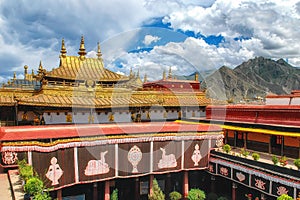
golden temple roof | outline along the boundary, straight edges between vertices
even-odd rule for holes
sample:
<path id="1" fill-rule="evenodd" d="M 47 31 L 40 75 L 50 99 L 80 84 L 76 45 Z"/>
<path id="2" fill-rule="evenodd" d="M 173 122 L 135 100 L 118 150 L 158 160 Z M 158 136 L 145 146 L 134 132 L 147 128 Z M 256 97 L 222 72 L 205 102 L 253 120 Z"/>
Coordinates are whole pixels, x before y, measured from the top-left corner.
<path id="1" fill-rule="evenodd" d="M 107 69 L 105 69 L 103 63 L 101 59 L 93 58 L 86 58 L 83 60 L 76 56 L 67 56 L 65 57 L 61 57 L 60 64 L 61 65 L 57 68 L 51 71 L 46 73 L 46 77 L 51 77 L 63 79 L 74 80 L 84 80 L 105 81 L 115 81 L 128 80 L 128 77 L 113 72 Z"/>
<path id="2" fill-rule="evenodd" d="M 0 106 L 13 106 L 17 103 L 16 102 L 13 97 L 14 96 L 4 96 L 0 95 Z"/>
<path id="3" fill-rule="evenodd" d="M 127 98 L 125 97 L 107 98 L 83 97 L 60 96 L 48 95 L 43 94 L 39 94 L 28 98 L 23 98 L 17 103 L 20 105 L 38 106 L 53 107 L 69 107 L 92 108 L 106 108 L 130 106 L 150 106 L 152 102 L 150 102 L 145 99 L 141 99 L 133 97 Z"/>

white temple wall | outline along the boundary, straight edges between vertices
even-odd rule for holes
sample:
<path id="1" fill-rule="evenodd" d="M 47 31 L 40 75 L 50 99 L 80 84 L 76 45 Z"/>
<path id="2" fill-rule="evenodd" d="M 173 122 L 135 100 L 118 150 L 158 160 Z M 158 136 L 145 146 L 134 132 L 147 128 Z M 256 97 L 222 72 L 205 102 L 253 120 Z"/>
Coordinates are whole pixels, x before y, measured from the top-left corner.
<path id="1" fill-rule="evenodd" d="M 289 105 L 290 101 L 290 98 L 266 98 L 266 105 Z"/>

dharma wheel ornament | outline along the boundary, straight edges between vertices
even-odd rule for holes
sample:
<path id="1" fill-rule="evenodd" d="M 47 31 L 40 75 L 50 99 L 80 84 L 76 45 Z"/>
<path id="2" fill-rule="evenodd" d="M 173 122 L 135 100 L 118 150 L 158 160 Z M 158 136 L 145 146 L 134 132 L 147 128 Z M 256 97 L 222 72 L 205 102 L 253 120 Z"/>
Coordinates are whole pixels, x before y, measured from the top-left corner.
<path id="1" fill-rule="evenodd" d="M 128 153 L 128 161 L 132 164 L 133 168 L 132 173 L 138 173 L 137 165 L 138 165 L 142 158 L 142 153 L 140 149 L 140 148 L 135 145 L 130 149 L 130 151 Z"/>

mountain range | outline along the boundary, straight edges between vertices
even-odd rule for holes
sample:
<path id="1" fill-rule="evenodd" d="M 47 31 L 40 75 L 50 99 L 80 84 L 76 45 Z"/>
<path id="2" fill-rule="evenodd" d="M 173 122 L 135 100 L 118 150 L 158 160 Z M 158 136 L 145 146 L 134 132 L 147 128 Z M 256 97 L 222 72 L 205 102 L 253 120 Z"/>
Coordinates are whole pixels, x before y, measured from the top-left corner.
<path id="1" fill-rule="evenodd" d="M 229 100 L 233 102 L 238 102 L 246 100 L 252 100 L 259 97 L 265 97 L 268 93 L 281 94 L 289 94 L 293 90 L 300 90 L 300 69 L 292 66 L 282 59 L 276 61 L 274 60 L 262 57 L 256 57 L 245 62 L 232 69 L 225 66 L 220 67 L 219 69 L 206 76 L 202 77 L 203 78 L 201 87 L 205 89 L 208 97 L 221 100 Z"/>

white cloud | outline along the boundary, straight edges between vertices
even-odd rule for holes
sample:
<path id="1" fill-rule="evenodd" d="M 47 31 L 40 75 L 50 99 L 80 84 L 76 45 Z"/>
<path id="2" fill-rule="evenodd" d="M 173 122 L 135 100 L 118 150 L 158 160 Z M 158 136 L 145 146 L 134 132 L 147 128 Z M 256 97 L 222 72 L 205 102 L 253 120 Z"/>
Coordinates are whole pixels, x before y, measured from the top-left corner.
<path id="1" fill-rule="evenodd" d="M 173 11 L 164 18 L 164 23 L 170 23 L 174 29 L 188 30 L 203 34 L 207 36 L 212 35 L 222 35 L 227 39 L 232 39 L 236 37 L 243 37 L 252 38 L 250 39 L 260 46 L 252 47 L 254 54 L 264 53 L 262 55 L 267 55 L 272 58 L 296 58 L 300 56 L 299 47 L 300 42 L 299 33 L 300 20 L 299 19 L 299 3 L 294 0 L 277 1 L 275 0 L 264 1 L 260 0 L 256 1 L 242 0 L 237 1 L 217 0 L 211 7 L 191 6 L 183 7 L 179 10 Z"/>
<path id="2" fill-rule="evenodd" d="M 149 45 L 152 43 L 154 43 L 160 40 L 161 38 L 157 36 L 147 35 L 144 37 L 143 43 L 148 46 Z"/>

